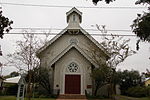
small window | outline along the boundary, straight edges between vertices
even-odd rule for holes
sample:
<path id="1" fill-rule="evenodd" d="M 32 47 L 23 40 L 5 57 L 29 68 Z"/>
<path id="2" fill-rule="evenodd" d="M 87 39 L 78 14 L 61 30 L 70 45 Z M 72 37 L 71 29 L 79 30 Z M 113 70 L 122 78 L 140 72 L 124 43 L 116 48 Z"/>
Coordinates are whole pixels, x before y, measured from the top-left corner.
<path id="1" fill-rule="evenodd" d="M 73 16 L 73 21 L 77 20 L 75 18 L 75 13 Z"/>

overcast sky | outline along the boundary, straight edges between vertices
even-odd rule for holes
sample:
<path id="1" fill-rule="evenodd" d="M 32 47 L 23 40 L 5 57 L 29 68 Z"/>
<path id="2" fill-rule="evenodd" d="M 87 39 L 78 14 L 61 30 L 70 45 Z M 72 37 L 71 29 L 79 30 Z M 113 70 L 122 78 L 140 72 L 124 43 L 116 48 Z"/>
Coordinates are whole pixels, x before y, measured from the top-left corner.
<path id="1" fill-rule="evenodd" d="M 97 24 L 100 25 L 106 25 L 106 29 L 111 30 L 131 30 L 131 26 L 132 22 L 136 17 L 137 13 L 141 13 L 147 9 L 141 9 L 143 8 L 135 9 L 132 8 L 128 9 L 101 8 L 80 8 L 83 7 L 145 7 L 142 5 L 135 5 L 135 0 L 117 0 L 109 5 L 104 2 L 99 2 L 96 6 L 90 1 L 92 0 L 1 0 L 2 5 L 1 3 L 3 14 L 5 16 L 6 16 L 14 22 L 12 26 L 14 28 L 36 28 L 34 27 L 43 28 L 50 28 L 50 29 L 54 28 L 63 29 L 67 26 L 66 19 L 66 12 L 67 12 L 72 8 L 70 7 L 48 7 L 30 6 L 14 5 L 2 4 L 5 3 L 12 3 L 23 4 L 44 5 L 66 6 L 78 7 L 77 8 L 83 13 L 82 17 L 82 21 L 81 26 L 85 29 L 96 29 L 96 27 L 92 27 Z M 147 67 L 148 68 L 150 69 L 150 60 L 148 59 L 150 56 L 150 44 L 146 43 L 140 43 L 140 50 L 134 55 L 128 58 L 122 63 L 118 66 L 118 69 L 127 69 L 132 70 L 130 69 L 138 70 L 141 72 L 145 71 Z M 0 61 L 4 64 L 6 60 L 4 57 L 9 53 L 13 53 L 16 47 L 14 42 L 20 39 L 21 39 L 21 35 L 8 35 L 4 34 L 4 39 L 0 39 L 0 42 L 1 48 L 3 52 L 3 57 L 0 56 Z M 16 70 L 15 67 L 9 66 L 3 68 L 3 75 L 9 74 L 12 71 Z M 131 39 L 130 43 L 131 49 L 135 50 L 136 45 L 135 45 L 137 38 L 135 37 L 126 37 L 124 38 L 129 38 Z M 123 32 L 109 32 L 107 33 L 122 34 L 128 34 L 132 35 L 134 34 L 130 32 L 126 32 L 122 31 Z M 11 30 L 10 33 L 13 32 L 21 32 L 21 30 Z M 99 36 L 98 36 L 93 36 L 98 42 L 100 38 Z M 89 31 L 90 35 L 91 34 L 95 32 Z M 52 32 L 54 32 L 53 29 Z"/>

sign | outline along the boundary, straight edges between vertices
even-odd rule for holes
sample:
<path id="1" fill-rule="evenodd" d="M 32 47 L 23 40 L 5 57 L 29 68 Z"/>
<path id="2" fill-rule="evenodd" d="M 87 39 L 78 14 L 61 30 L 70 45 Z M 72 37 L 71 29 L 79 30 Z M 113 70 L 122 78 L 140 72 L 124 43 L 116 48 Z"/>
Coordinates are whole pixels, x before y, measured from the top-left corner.
<path id="1" fill-rule="evenodd" d="M 21 75 L 21 77 L 18 83 L 18 87 L 17 100 L 24 100 L 24 96 L 25 86 L 26 82 L 24 78 L 25 76 L 26 75 Z"/>

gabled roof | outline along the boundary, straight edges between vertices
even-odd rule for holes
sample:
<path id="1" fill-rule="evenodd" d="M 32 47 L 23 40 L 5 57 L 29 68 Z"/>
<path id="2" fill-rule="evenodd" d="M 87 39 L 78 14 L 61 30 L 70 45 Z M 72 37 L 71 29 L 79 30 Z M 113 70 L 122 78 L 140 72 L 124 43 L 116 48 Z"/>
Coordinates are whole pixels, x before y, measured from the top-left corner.
<path id="1" fill-rule="evenodd" d="M 79 52 L 90 62 L 95 66 L 97 67 L 98 65 L 85 53 L 77 44 L 73 43 L 71 44 L 66 48 L 52 60 L 49 64 L 51 66 L 52 65 L 57 61 L 63 56 L 70 50 L 73 48 L 74 48 Z"/>
<path id="2" fill-rule="evenodd" d="M 99 44 L 92 36 L 81 27 L 80 26 L 80 31 L 88 38 L 95 44 L 96 44 L 97 47 L 103 51 L 106 56 L 107 54 L 108 60 L 110 56 L 110 55 L 104 48 L 104 47 Z M 46 44 L 41 48 L 37 51 L 37 57 L 38 55 L 39 54 L 44 50 L 50 45 L 54 42 L 60 37 L 68 30 L 68 26 L 58 34 Z"/>
<path id="3" fill-rule="evenodd" d="M 46 44 L 38 50 L 37 50 L 36 54 L 38 57 L 38 53 L 39 54 L 44 50 L 50 45 L 54 42 L 60 37 L 63 35 L 61 34 L 63 34 L 67 31 L 67 27 L 64 29 L 58 34 L 53 38 Z"/>
<path id="4" fill-rule="evenodd" d="M 81 13 L 79 10 L 74 7 L 73 8 L 65 14 L 67 15 L 67 16 L 71 14 L 73 12 L 75 12 L 79 14 L 80 15 L 82 15 L 82 11 Z"/>
<path id="5" fill-rule="evenodd" d="M 6 83 L 18 83 L 21 77 L 22 76 L 15 76 L 17 77 L 8 78 L 5 80 L 3 81 Z"/>
<path id="6" fill-rule="evenodd" d="M 80 26 L 78 26 L 78 30 L 79 30 L 90 40 L 101 50 L 102 50 L 105 55 L 106 55 L 107 59 L 111 58 L 110 57 L 110 55 L 104 48 L 104 47 L 99 44 L 93 37 Z M 66 32 L 66 31 L 70 29 L 70 28 L 69 24 L 67 27 L 58 34 L 46 44 L 41 48 L 37 51 L 37 56 L 44 50 L 54 42 Z M 67 15 L 68 18 L 73 12 L 77 12 L 75 13 L 79 14 L 80 17 L 82 17 L 82 12 L 79 11 L 79 10 L 74 7 L 73 9 L 72 7 L 72 9 L 66 13 Z"/>
<path id="7" fill-rule="evenodd" d="M 95 45 L 96 43 L 96 46 L 104 52 L 104 55 L 105 53 L 108 57 L 109 60 L 110 57 L 110 53 L 107 51 L 106 50 L 103 46 L 98 43 L 98 41 L 97 41 L 87 32 L 81 27 L 80 28 L 81 32 L 85 34 Z"/>

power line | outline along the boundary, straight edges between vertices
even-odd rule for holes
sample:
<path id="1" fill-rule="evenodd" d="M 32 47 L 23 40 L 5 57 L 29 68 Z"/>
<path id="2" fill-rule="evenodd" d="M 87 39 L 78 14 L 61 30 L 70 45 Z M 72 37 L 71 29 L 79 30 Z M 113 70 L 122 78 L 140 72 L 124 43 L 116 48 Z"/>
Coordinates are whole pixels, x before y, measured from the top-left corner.
<path id="1" fill-rule="evenodd" d="M 113 36 L 111 35 L 116 36 L 123 36 L 132 37 L 137 35 L 122 34 L 109 34 L 105 33 L 101 33 L 99 34 L 84 34 L 87 35 L 100 36 Z M 5 33 L 3 34 L 16 35 L 29 34 L 40 35 L 44 35 L 46 34 L 44 33 L 37 32 L 39 33 L 35 32 L 34 33 L 32 32 L 28 33 Z M 51 35 L 62 35 L 62 34 L 54 33 L 45 33 Z M 71 34 L 64 34 L 65 35 L 73 35 Z M 81 35 L 83 34 L 79 34 L 77 35 Z"/>
<path id="2" fill-rule="evenodd" d="M 9 3 L 1 2 L 1 4 L 5 5 L 9 5 L 22 6 L 26 6 L 39 7 L 43 7 L 56 8 L 71 8 L 75 6 L 66 6 L 54 5 L 42 5 L 34 4 L 30 4 L 16 3 Z M 78 8 L 85 8 L 89 9 L 90 8 L 103 9 L 145 9 L 149 7 L 100 7 L 94 6 L 96 7 L 84 6 L 76 6 Z"/>
<path id="3" fill-rule="evenodd" d="M 21 28 L 18 27 L 14 28 L 11 29 L 15 30 L 29 30 L 27 29 L 34 30 L 62 30 L 64 29 L 56 28 Z M 132 32 L 132 30 L 122 29 L 106 29 L 106 31 L 113 31 L 118 32 L 116 31 L 123 32 Z M 98 31 L 99 32 L 104 30 L 92 29 L 85 29 L 83 30 L 92 31 Z"/>
<path id="4" fill-rule="evenodd" d="M 99 36 L 113 36 L 111 35 L 113 34 L 109 34 L 106 32 L 112 32 L 110 31 L 115 32 L 132 32 L 132 30 L 127 30 L 123 29 L 117 30 L 119 29 L 113 29 L 105 30 L 105 33 L 104 30 L 92 29 L 85 29 L 83 30 L 95 32 L 98 34 L 91 33 L 90 35 Z M 38 31 L 43 30 L 51 30 L 49 31 L 56 30 L 63 30 L 65 29 L 55 28 L 39 28 L 41 27 L 37 28 L 26 28 L 20 27 L 22 28 L 16 27 L 12 29 L 17 30 L 25 30 L 29 29 L 34 30 L 40 30 Z M 4 33 L 7 34 L 30 34 L 43 35 L 46 33 L 43 32 L 31 32 L 27 33 L 21 32 L 23 33 L 17 32 L 13 32 L 9 33 Z M 122 34 L 123 35 L 114 34 L 113 35 L 122 36 L 136 36 L 136 35 Z M 56 33 L 52 32 L 47 33 L 45 34 L 54 35 L 58 35 L 58 33 L 54 32 Z M 103 31 L 103 35 L 102 33 Z M 98 32 L 100 33 L 97 33 Z"/>

